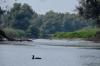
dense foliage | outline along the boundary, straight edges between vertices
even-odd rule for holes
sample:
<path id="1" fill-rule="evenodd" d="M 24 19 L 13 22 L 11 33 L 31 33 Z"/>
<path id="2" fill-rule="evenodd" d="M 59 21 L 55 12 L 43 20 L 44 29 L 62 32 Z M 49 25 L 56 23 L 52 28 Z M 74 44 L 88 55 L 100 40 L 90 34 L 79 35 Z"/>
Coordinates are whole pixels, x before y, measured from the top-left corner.
<path id="1" fill-rule="evenodd" d="M 79 6 L 77 8 L 79 15 L 80 15 L 88 19 L 94 19 L 96 22 L 96 24 L 99 28 L 100 26 L 100 0 L 79 0 Z"/>
<path id="2" fill-rule="evenodd" d="M 24 34 L 28 37 L 34 38 L 43 37 L 47 36 L 47 35 L 56 33 L 57 32 L 70 32 L 75 31 L 81 29 L 85 27 L 92 27 L 94 26 L 93 21 L 92 19 L 86 20 L 85 19 L 81 17 L 76 14 L 64 13 L 59 13 L 51 11 L 50 11 L 43 15 L 38 14 L 34 11 L 32 9 L 28 4 L 23 4 L 23 5 L 19 3 L 15 3 L 13 7 L 8 11 L 4 14 L 2 16 L 2 21 L 3 19 L 2 24 L 4 29 L 7 29 L 4 31 L 8 32 L 8 35 L 10 30 L 11 33 L 15 33 L 17 35 L 16 33 L 18 33 L 23 36 L 22 34 Z"/>
<path id="3" fill-rule="evenodd" d="M 17 30 L 10 28 L 5 28 L 3 29 L 6 35 L 12 38 L 25 38 L 26 36 L 25 32 L 21 30 L 15 29 Z"/>

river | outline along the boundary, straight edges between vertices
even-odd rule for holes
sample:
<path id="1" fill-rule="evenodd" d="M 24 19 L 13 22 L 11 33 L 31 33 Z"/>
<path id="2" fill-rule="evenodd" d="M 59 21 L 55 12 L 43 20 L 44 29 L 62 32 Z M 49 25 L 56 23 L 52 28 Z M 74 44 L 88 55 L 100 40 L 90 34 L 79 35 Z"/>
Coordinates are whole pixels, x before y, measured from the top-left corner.
<path id="1" fill-rule="evenodd" d="M 18 44 L 14 45 L 14 43 L 10 45 L 6 44 L 0 44 L 0 66 L 100 66 L 100 50 L 98 49 L 99 47 L 98 48 L 91 46 L 93 47 L 91 48 L 88 46 L 95 44 L 99 45 L 99 43 L 95 43 L 79 40 L 81 41 L 71 40 L 49 40 L 41 39 L 37 39 L 30 43 L 31 42 L 23 42 L 25 43 L 27 44 L 24 45 L 20 45 L 20 43 L 22 43 L 22 42 L 20 42 Z M 83 44 L 88 45 L 87 49 L 86 47 L 75 47 L 71 45 L 81 45 Z M 43 59 L 38 59 L 32 60 L 32 55 L 35 55 L 36 57 L 40 57 Z M 69 46 L 70 45 L 72 46 Z"/>

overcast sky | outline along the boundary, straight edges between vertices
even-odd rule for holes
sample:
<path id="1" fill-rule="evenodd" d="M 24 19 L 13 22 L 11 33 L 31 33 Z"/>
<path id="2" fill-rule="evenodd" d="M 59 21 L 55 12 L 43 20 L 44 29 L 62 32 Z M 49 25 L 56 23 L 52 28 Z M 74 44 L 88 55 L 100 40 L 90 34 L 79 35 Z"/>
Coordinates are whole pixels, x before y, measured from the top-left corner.
<path id="1" fill-rule="evenodd" d="M 18 0 L 18 2 L 24 3 L 28 3 L 31 7 L 32 5 L 33 10 L 40 14 L 43 14 L 49 11 L 50 10 L 52 10 L 56 12 L 63 12 L 63 13 L 67 12 L 71 12 L 72 13 L 75 8 L 75 7 L 77 4 L 77 0 Z"/>

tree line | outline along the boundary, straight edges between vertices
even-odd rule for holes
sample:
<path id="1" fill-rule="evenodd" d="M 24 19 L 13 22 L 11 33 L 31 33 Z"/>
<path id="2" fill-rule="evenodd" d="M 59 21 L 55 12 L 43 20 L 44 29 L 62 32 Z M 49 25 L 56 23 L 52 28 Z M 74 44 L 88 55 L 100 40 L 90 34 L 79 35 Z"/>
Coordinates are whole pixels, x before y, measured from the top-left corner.
<path id="1" fill-rule="evenodd" d="M 37 38 L 42 38 L 46 36 L 46 35 L 53 34 L 57 32 L 71 32 L 87 27 L 94 27 L 95 25 L 95 21 L 93 19 L 89 19 L 87 20 L 82 17 L 81 17 L 77 14 L 71 14 L 67 12 L 65 13 L 59 13 L 52 11 L 52 10 L 48 12 L 45 14 L 39 14 L 34 11 L 29 5 L 25 3 L 25 4 L 18 3 L 14 3 L 13 7 L 8 11 L 4 13 L 4 14 L 0 16 L 0 21 L 1 19 L 0 23 L 1 29 L 2 27 L 5 32 L 6 33 L 10 36 L 18 37 L 22 37 Z M 0 11 L 4 11 L 1 9 L 0 7 Z"/>

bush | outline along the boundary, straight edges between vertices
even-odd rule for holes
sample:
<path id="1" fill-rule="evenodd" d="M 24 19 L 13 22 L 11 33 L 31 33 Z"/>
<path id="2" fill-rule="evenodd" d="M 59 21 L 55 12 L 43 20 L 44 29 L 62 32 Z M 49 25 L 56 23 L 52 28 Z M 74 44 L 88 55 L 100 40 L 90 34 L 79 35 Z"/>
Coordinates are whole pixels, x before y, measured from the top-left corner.
<path id="1" fill-rule="evenodd" d="M 21 38 L 26 36 L 25 32 L 21 30 L 9 28 L 5 28 L 3 29 L 7 36 L 13 38 Z"/>

